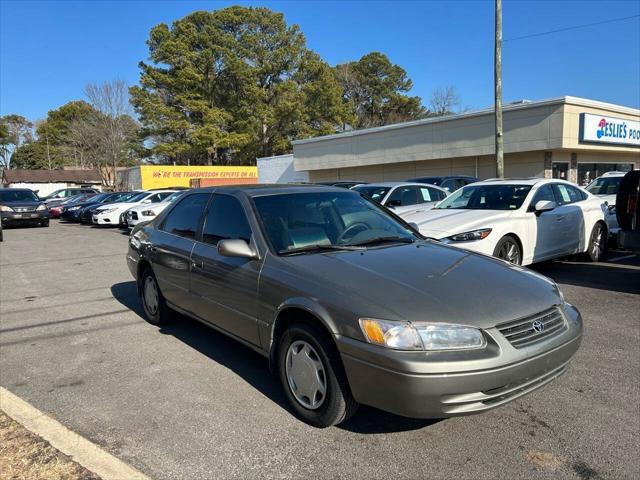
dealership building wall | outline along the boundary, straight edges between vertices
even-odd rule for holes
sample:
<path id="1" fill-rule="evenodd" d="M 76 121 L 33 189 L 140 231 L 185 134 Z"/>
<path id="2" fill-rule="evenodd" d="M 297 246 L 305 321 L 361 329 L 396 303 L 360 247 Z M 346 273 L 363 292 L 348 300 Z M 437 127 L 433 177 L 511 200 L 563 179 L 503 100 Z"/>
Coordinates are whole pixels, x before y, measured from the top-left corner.
<path id="1" fill-rule="evenodd" d="M 338 180 L 386 181 L 403 180 L 417 176 L 463 174 L 485 179 L 495 176 L 493 109 L 484 110 L 428 119 L 301 140 L 293 142 L 295 171 L 307 171 L 311 182 Z M 582 185 L 607 170 L 640 168 L 640 138 L 631 138 L 631 133 L 640 132 L 640 110 L 571 96 L 531 102 L 524 101 L 506 105 L 503 112 L 504 120 L 505 177 L 529 177 L 564 178 Z M 592 123 L 601 117 L 625 125 L 627 138 L 596 138 Z"/>

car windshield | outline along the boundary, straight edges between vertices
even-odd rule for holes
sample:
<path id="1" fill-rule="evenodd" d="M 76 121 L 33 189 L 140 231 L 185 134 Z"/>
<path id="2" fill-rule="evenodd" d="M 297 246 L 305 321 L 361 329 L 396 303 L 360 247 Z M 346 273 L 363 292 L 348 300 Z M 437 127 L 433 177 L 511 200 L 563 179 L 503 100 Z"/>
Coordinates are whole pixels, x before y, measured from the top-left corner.
<path id="1" fill-rule="evenodd" d="M 377 202 L 380 204 L 387 194 L 391 189 L 391 187 L 385 186 L 359 185 L 352 188 L 352 190 L 356 191 Z"/>
<path id="2" fill-rule="evenodd" d="M 623 176 L 619 176 L 617 177 L 602 177 L 595 180 L 585 189 L 595 195 L 617 195 Z"/>
<path id="3" fill-rule="evenodd" d="M 6 190 L 0 191 L 0 201 L 5 202 L 36 202 L 40 201 L 36 195 L 32 191 L 26 190 L 13 190 L 10 189 Z"/>
<path id="4" fill-rule="evenodd" d="M 119 201 L 123 202 L 127 202 L 132 203 L 138 202 L 144 199 L 151 194 L 149 193 L 151 192 L 139 192 L 128 198 L 124 198 Z"/>
<path id="5" fill-rule="evenodd" d="M 330 250 L 350 250 L 359 249 L 378 244 L 411 243 L 417 238 L 411 230 L 373 203 L 359 196 L 349 192 L 298 193 L 258 196 L 253 199 L 259 217 L 273 249 L 280 254 L 289 254 Z"/>
<path id="6" fill-rule="evenodd" d="M 87 198 L 87 200 L 89 200 L 92 202 L 101 202 L 109 198 L 112 194 L 108 193 L 101 193 Z"/>
<path id="7" fill-rule="evenodd" d="M 439 209 L 504 210 L 515 210 L 521 207 L 526 197 L 531 189 L 531 185 L 512 185 L 506 184 L 502 185 L 488 185 L 476 184 L 461 188 L 448 197 L 434 208 Z"/>

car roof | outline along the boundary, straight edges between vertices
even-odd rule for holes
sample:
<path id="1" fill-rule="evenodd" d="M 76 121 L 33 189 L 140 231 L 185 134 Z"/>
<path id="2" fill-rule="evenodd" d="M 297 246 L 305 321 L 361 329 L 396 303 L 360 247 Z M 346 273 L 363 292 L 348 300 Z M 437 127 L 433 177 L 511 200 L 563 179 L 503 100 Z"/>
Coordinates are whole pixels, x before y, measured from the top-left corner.
<path id="1" fill-rule="evenodd" d="M 627 172 L 614 171 L 610 171 L 603 174 L 599 177 L 597 178 L 610 177 L 621 177 L 625 176 Z"/>
<path id="2" fill-rule="evenodd" d="M 191 190 L 194 192 L 207 192 L 242 193 L 250 197 L 254 197 L 268 195 L 286 194 L 297 193 L 318 193 L 330 191 L 345 193 L 351 192 L 351 190 L 338 187 L 320 185 L 302 184 L 256 184 L 236 185 L 214 186 L 201 188 Z M 354 195 L 358 194 L 354 191 Z"/>
<path id="3" fill-rule="evenodd" d="M 426 186 L 440 188 L 434 185 L 416 182 L 408 181 L 399 181 L 395 182 L 387 182 L 371 183 L 362 185 L 368 187 L 386 187 L 407 186 Z"/>
<path id="4" fill-rule="evenodd" d="M 528 177 L 526 178 L 522 178 L 488 179 L 481 182 L 484 185 L 529 185 L 531 186 L 544 183 L 562 183 L 576 187 L 578 186 L 567 181 L 559 179 L 548 179 L 536 177 Z"/>

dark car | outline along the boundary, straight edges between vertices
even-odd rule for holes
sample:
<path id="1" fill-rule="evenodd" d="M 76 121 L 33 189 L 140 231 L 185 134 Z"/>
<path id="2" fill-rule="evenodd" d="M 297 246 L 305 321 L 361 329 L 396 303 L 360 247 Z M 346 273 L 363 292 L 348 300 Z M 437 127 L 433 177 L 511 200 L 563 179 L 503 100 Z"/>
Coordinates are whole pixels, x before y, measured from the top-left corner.
<path id="1" fill-rule="evenodd" d="M 79 199 L 66 205 L 62 210 L 61 217 L 69 221 L 79 222 L 82 209 L 89 206 L 97 205 L 101 205 L 108 202 L 108 199 L 115 198 L 116 194 L 110 192 L 107 192 L 94 195 Z"/>
<path id="2" fill-rule="evenodd" d="M 150 222 L 136 226 L 130 235 L 127 263 L 136 281 L 146 318 L 155 325 L 169 320 L 176 310 L 228 334 L 268 358 L 295 414 L 319 428 L 339 423 L 353 414 L 360 403 L 409 417 L 435 418 L 478 413 L 504 404 L 541 387 L 564 373 L 581 342 L 582 322 L 579 312 L 565 301 L 556 284 L 541 275 L 490 257 L 424 239 L 400 218 L 352 190 L 314 186 L 270 186 L 259 185 L 190 190 Z"/>
<path id="3" fill-rule="evenodd" d="M 331 186 L 344 188 L 349 189 L 357 185 L 366 184 L 367 182 L 351 180 L 339 180 L 341 181 L 318 182 L 314 184 L 318 185 Z"/>
<path id="4" fill-rule="evenodd" d="M 89 204 L 80 209 L 78 213 L 78 221 L 84 224 L 92 224 L 92 219 L 94 212 L 100 207 L 107 204 L 123 202 L 131 198 L 140 193 L 141 192 L 135 191 L 133 192 L 116 192 L 112 193 L 106 198 L 99 202 Z"/>
<path id="5" fill-rule="evenodd" d="M 0 189 L 0 208 L 1 222 L 3 226 L 15 225 L 34 224 L 47 227 L 49 226 L 50 213 L 47 207 L 37 196 L 33 191 L 28 189 L 8 188 Z"/>
<path id="6" fill-rule="evenodd" d="M 422 177 L 418 177 L 407 180 L 411 182 L 423 183 L 435 185 L 445 189 L 451 193 L 469 184 L 477 182 L 478 178 L 470 176 L 426 176 Z"/>
<path id="7" fill-rule="evenodd" d="M 618 233 L 618 247 L 636 252 L 640 252 L 640 170 L 634 170 L 629 172 L 622 178 L 616 198 L 616 216 L 620 229 Z"/>

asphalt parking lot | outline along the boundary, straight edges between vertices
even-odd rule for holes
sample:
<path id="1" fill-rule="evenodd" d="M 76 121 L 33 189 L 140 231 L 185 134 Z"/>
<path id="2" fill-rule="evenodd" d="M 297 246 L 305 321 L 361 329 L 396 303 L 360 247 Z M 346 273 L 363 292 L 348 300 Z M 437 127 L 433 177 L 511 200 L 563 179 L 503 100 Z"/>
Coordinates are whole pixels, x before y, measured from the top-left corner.
<path id="1" fill-rule="evenodd" d="M 536 266 L 536 270 L 558 281 L 567 299 L 581 310 L 585 321 L 585 339 L 568 373 L 545 388 L 486 414 L 435 421 L 406 419 L 363 407 L 353 419 L 338 427 L 320 430 L 305 425 L 288 412 L 285 399 L 264 358 L 209 328 L 187 319 L 159 329 L 145 322 L 125 260 L 127 236 L 117 229 L 103 229 L 53 222 L 50 228 L 5 229 L 0 258 L 0 384 L 63 423 L 154 478 L 271 478 L 294 477 L 325 478 L 575 478 L 579 479 L 640 478 L 640 257 L 612 251 L 605 262 L 596 265 L 573 261 L 556 261 Z"/>

